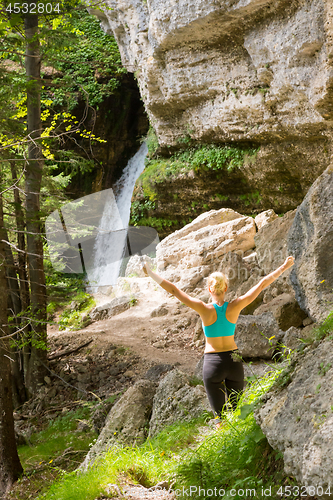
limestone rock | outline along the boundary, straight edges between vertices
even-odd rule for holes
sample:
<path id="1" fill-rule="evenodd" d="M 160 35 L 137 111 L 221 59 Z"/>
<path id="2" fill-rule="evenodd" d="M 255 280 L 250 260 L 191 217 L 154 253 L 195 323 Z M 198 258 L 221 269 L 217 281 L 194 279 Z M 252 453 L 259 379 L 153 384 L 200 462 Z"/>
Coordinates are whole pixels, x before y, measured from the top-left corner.
<path id="1" fill-rule="evenodd" d="M 221 260 L 221 270 L 228 278 L 228 287 L 225 299 L 229 301 L 236 296 L 237 296 L 237 292 L 240 288 L 250 277 L 251 273 L 251 269 L 244 259 L 239 253 L 233 252 L 228 252 Z"/>
<path id="2" fill-rule="evenodd" d="M 290 230 L 288 238 L 288 248 L 295 258 L 295 265 L 290 276 L 297 300 L 303 310 L 307 312 L 311 319 L 318 321 L 324 319 L 332 308 L 333 300 L 333 197 L 333 166 L 331 165 L 315 182 L 310 189 L 304 200 L 297 210 L 294 222 Z"/>
<path id="3" fill-rule="evenodd" d="M 277 218 L 278 218 L 278 215 L 271 209 L 262 212 L 255 217 L 255 223 L 259 231 L 264 225 L 265 225 L 271 222 Z"/>
<path id="4" fill-rule="evenodd" d="M 257 253 L 254 251 L 250 251 L 250 253 L 248 252 L 247 251 L 243 258 L 243 259 L 246 263 L 250 265 L 257 264 Z"/>
<path id="5" fill-rule="evenodd" d="M 115 404 L 112 408 L 107 418 L 101 433 L 95 444 L 88 453 L 80 469 L 85 470 L 103 453 L 113 444 L 118 441 L 128 445 L 135 444 L 141 444 L 144 440 L 146 436 L 146 428 L 149 421 L 152 409 L 153 399 L 156 389 L 156 384 L 148 379 L 141 379 L 128 389 L 125 393 Z"/>
<path id="6" fill-rule="evenodd" d="M 219 141 L 242 140 L 253 140 L 264 130 L 271 137 L 282 137 L 292 127 L 296 135 L 300 124 L 304 127 L 321 123 L 330 116 L 329 99 L 329 75 L 324 72 L 331 50 L 330 32 L 332 20 L 328 12 L 323 13 L 322 4 L 309 2 L 290 9 L 287 1 L 279 0 L 271 4 L 268 10 L 265 3 L 255 1 L 217 2 L 213 0 L 170 3 L 166 0 L 152 0 L 148 3 L 135 0 L 108 0 L 108 11 L 96 13 L 106 31 L 112 30 L 117 41 L 124 66 L 131 72 L 136 72 L 143 100 L 151 122 L 156 124 L 161 144 L 174 144 L 187 133 L 201 140 L 212 136 Z M 294 35 L 296 24 L 298 37 Z M 218 47 L 223 43 L 223 51 Z M 250 126 L 258 123 L 258 128 Z"/>
<path id="7" fill-rule="evenodd" d="M 275 206 L 275 201 L 283 200 L 284 212 L 298 204 L 315 178 L 324 170 L 329 162 L 330 151 L 323 153 L 323 145 L 326 138 L 331 142 L 332 94 L 330 67 L 332 51 L 332 16 L 328 0 L 294 3 L 283 0 L 264 2 L 255 0 L 241 1 L 194 0 L 174 2 L 167 0 L 108 0 L 105 12 L 95 11 L 106 32 L 113 32 L 120 50 L 122 62 L 129 72 L 135 73 L 150 121 L 156 129 L 161 147 L 184 143 L 184 139 L 206 143 L 247 143 L 252 141 L 262 146 L 255 162 L 244 166 L 248 182 L 253 184 L 260 195 L 264 192 L 270 202 L 267 206 Z"/>
<path id="8" fill-rule="evenodd" d="M 302 334 L 304 339 L 305 338 L 312 339 L 313 341 L 314 335 L 314 328 L 319 325 L 315 323 L 312 323 L 312 324 L 305 326 L 302 330 Z"/>
<path id="9" fill-rule="evenodd" d="M 203 374 L 202 372 L 203 368 L 204 354 L 200 359 L 198 363 L 196 364 L 194 372 L 194 376 L 198 379 L 203 380 Z"/>
<path id="10" fill-rule="evenodd" d="M 167 374 L 161 381 L 154 397 L 153 410 L 149 426 L 149 436 L 152 437 L 164 427 L 178 421 L 186 421 L 199 416 L 205 411 L 211 411 L 203 385 L 197 385 L 191 388 L 189 378 L 186 374 L 181 372 L 176 368 Z"/>
<path id="11" fill-rule="evenodd" d="M 193 334 L 193 342 L 204 340 L 204 334 L 202 326 L 202 321 L 200 317 L 196 321 Z"/>
<path id="12" fill-rule="evenodd" d="M 299 357 L 294 371 L 291 375 L 291 382 L 279 391 L 268 393 L 268 400 L 257 412 L 255 416 L 270 444 L 273 448 L 283 453 L 285 472 L 295 477 L 298 484 L 317 487 L 321 486 L 324 492 L 332 482 L 333 472 L 333 442 L 331 438 L 333 431 L 333 415 L 331 410 L 333 394 L 333 342 L 328 340 L 319 344 L 318 348 L 312 348 L 305 354 Z M 325 494 L 319 498 L 327 499 L 332 497 Z"/>
<path id="13" fill-rule="evenodd" d="M 240 315 L 237 322 L 235 333 L 235 341 L 240 354 L 244 358 L 257 358 L 268 359 L 272 358 L 277 342 L 283 335 L 277 324 L 276 320 L 271 312 L 267 312 L 257 316 L 249 315 L 244 316 Z"/>
<path id="14" fill-rule="evenodd" d="M 281 368 L 281 363 L 277 363 L 272 361 L 265 361 L 257 360 L 259 361 L 247 362 L 244 363 L 244 374 L 245 382 L 247 378 L 251 381 L 258 379 L 275 370 Z"/>
<path id="15" fill-rule="evenodd" d="M 233 210 L 225 208 L 223 208 L 219 210 L 211 210 L 207 212 L 201 214 L 190 223 L 185 226 L 180 230 L 176 231 L 167 237 L 163 241 L 163 245 L 171 240 L 172 240 L 184 237 L 190 233 L 209 226 L 213 226 L 234 220 L 244 216 Z"/>
<path id="16" fill-rule="evenodd" d="M 304 334 L 302 330 L 302 329 L 291 326 L 285 333 L 282 340 L 283 345 L 292 350 L 296 349 L 301 343 L 300 339 L 304 338 Z"/>
<path id="17" fill-rule="evenodd" d="M 260 305 L 255 311 L 254 314 L 256 316 L 266 312 L 272 312 L 277 322 L 280 329 L 284 331 L 288 330 L 291 326 L 298 327 L 302 325 L 306 315 L 300 308 L 294 296 L 290 294 L 284 293 L 279 295 L 271 301 L 265 304 Z"/>
<path id="18" fill-rule="evenodd" d="M 130 304 L 134 297 L 128 294 L 115 298 L 109 302 L 96 307 L 90 313 L 90 318 L 95 321 L 107 318 L 121 313 L 125 311 L 130 308 Z"/>
<path id="19" fill-rule="evenodd" d="M 139 277 L 143 278 L 147 276 L 143 273 L 141 259 L 138 255 L 134 255 L 129 258 L 129 259 L 127 264 L 125 273 L 125 277 Z M 155 265 L 155 260 L 150 257 L 146 255 L 144 255 L 143 257 L 142 255 L 142 260 L 148 263 L 148 264 L 152 269 Z"/>
<path id="20" fill-rule="evenodd" d="M 94 429 L 97 434 L 99 434 L 104 426 L 105 424 L 106 419 L 114 403 L 111 401 L 105 400 L 107 401 L 103 401 L 96 406 L 93 413 L 91 418 Z"/>
<path id="21" fill-rule="evenodd" d="M 160 340 L 158 341 L 157 341 L 152 344 L 153 346 L 154 347 L 158 349 L 163 349 L 165 348 L 167 344 L 166 345 L 166 341 Z"/>
<path id="22" fill-rule="evenodd" d="M 170 312 L 169 311 L 165 306 L 166 305 L 162 304 L 161 305 L 154 309 L 153 310 L 150 315 L 152 317 L 158 317 L 166 315 Z"/>
<path id="23" fill-rule="evenodd" d="M 221 264 L 220 258 L 224 255 L 235 250 L 244 252 L 254 247 L 255 223 L 251 217 L 244 217 L 230 210 L 222 209 L 212 217 L 208 212 L 207 224 L 203 215 L 188 225 L 165 238 L 157 247 L 156 259 L 158 272 L 163 272 L 163 277 L 177 284 L 179 288 L 190 291 L 199 286 L 203 287 L 203 278 L 214 271 L 220 270 Z M 216 224 L 217 219 L 223 221 L 220 223 Z M 189 226 L 195 230 L 189 232 Z M 225 216 L 228 222 L 223 222 Z"/>
<path id="24" fill-rule="evenodd" d="M 228 301 L 230 301 L 237 297 L 239 297 L 243 295 L 247 292 L 260 281 L 262 271 L 257 267 L 256 267 L 245 275 L 249 278 L 242 282 L 240 281 L 237 289 L 235 291 L 231 286 L 227 292 L 225 298 Z M 258 308 L 263 301 L 265 291 L 262 291 L 254 301 L 242 310 L 242 315 L 246 315 L 251 314 Z"/>
<path id="25" fill-rule="evenodd" d="M 158 364 L 148 369 L 143 378 L 147 378 L 149 380 L 156 382 L 160 379 L 161 376 L 166 374 L 169 371 L 173 369 L 173 366 L 168 364 Z"/>
<path id="26" fill-rule="evenodd" d="M 288 233 L 295 217 L 296 210 L 285 213 L 284 217 L 279 217 L 261 228 L 255 236 L 255 240 L 258 264 L 264 276 L 273 271 L 277 268 L 282 265 L 288 255 L 287 243 Z M 264 302 L 269 302 L 278 295 L 285 293 L 293 294 L 293 289 L 289 280 L 290 270 L 287 270 L 269 287 L 262 292 Z"/>
<path id="27" fill-rule="evenodd" d="M 303 324 L 305 327 L 310 325 L 314 323 L 313 322 L 311 318 L 307 317 L 303 320 Z"/>
<path id="28" fill-rule="evenodd" d="M 268 224 L 263 226 L 254 237 L 256 247 L 257 257 L 260 268 L 264 270 L 264 274 L 270 273 L 282 264 L 288 255 L 287 244 L 288 233 L 293 222 L 296 212 L 296 210 L 286 213 L 283 217 L 279 217 Z M 286 276 L 287 272 L 282 276 Z"/>

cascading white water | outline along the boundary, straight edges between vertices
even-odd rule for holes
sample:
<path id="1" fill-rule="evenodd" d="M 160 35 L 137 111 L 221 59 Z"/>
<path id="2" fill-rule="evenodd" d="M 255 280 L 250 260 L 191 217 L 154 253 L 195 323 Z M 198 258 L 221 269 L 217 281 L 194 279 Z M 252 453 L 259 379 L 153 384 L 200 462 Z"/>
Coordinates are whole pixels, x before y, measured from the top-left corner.
<path id="1" fill-rule="evenodd" d="M 94 246 L 94 251 L 93 266 L 87 270 L 87 275 L 90 285 L 95 291 L 102 286 L 108 286 L 116 284 L 120 269 L 124 250 L 126 235 L 126 231 L 118 231 L 127 227 L 129 222 L 130 216 L 131 200 L 135 183 L 144 168 L 145 159 L 148 151 L 147 145 L 143 143 L 138 151 L 129 161 L 121 177 L 114 186 L 113 190 L 109 189 L 102 216 L 99 224 L 98 233 Z"/>

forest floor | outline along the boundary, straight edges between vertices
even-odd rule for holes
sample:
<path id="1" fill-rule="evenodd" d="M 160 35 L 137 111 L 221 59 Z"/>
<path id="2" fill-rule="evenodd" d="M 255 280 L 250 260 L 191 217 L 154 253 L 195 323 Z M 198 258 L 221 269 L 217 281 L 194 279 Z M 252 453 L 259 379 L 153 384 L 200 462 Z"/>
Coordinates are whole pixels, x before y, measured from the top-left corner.
<path id="1" fill-rule="evenodd" d="M 36 498 L 58 477 L 62 474 L 61 470 L 71 471 L 79 466 L 93 441 L 101 430 L 110 407 L 123 393 L 149 370 L 156 368 L 156 381 L 161 373 L 175 367 L 191 375 L 203 353 L 203 346 L 198 347 L 192 342 L 198 319 L 198 315 L 172 297 L 159 292 L 150 296 L 144 295 L 135 305 L 122 313 L 107 319 L 93 322 L 85 328 L 76 331 L 60 330 L 57 321 L 61 312 L 57 313 L 48 328 L 49 372 L 45 380 L 45 384 L 37 395 L 15 410 L 14 414 L 15 424 L 19 444 L 18 448 L 25 475 L 14 487 L 7 499 L 25 500 Z M 170 313 L 161 316 L 152 316 L 152 312 L 162 303 Z M 110 300 L 105 296 L 97 296 L 97 305 Z"/>

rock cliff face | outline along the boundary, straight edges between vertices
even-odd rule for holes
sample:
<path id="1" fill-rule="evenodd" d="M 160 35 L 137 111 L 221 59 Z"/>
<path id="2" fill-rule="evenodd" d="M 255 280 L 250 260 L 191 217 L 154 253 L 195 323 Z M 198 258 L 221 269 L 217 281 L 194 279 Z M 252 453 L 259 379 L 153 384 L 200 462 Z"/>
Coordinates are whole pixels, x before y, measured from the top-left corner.
<path id="1" fill-rule="evenodd" d="M 142 95 L 152 122 L 157 129 L 161 144 L 173 144 L 185 133 L 201 140 L 237 141 L 252 140 L 267 141 L 296 140 L 308 137 L 317 141 L 327 134 L 332 116 L 331 94 L 332 22 L 333 7 L 329 1 L 236 0 L 108 0 L 111 10 L 107 11 L 103 20 L 104 28 L 112 30 L 118 42 L 124 64 L 129 71 L 136 72 Z"/>
<path id="2" fill-rule="evenodd" d="M 332 150 L 332 117 L 333 5 L 327 0 L 124 0 L 108 0 L 109 10 L 96 13 L 106 31 L 112 31 L 118 43 L 124 66 L 136 76 L 147 113 L 157 133 L 162 153 L 166 154 L 171 148 L 200 143 L 232 143 L 236 145 L 247 143 L 260 147 L 256 160 L 242 169 L 244 193 L 258 189 L 263 201 L 258 211 L 273 207 L 281 213 L 292 209 L 300 204 L 310 186 L 329 164 Z M 161 184 L 159 192 L 160 206 L 156 217 L 165 217 L 168 203 Z M 243 206 L 221 203 L 209 206 L 215 210 L 224 206 L 243 211 Z M 190 178 L 180 181 L 185 190 L 194 191 Z M 220 180 L 213 178 L 221 191 L 214 191 L 226 195 Z M 173 186 L 166 186 L 166 193 L 173 193 Z M 196 186 L 200 181 L 199 174 L 195 179 Z M 235 193 L 231 187 L 231 198 Z"/>
<path id="3" fill-rule="evenodd" d="M 268 393 L 266 397 L 266 402 L 256 414 L 256 418 L 272 447 L 279 450 L 283 453 L 286 473 L 293 475 L 300 484 L 316 489 L 322 499 L 332 498 L 329 489 L 331 485 L 333 471 L 332 452 L 332 438 L 333 422 L 331 400 L 333 376 L 332 363 L 332 340 L 326 340 L 315 348 L 308 347 L 303 354 L 298 356 L 294 371 L 290 377 L 290 383 L 280 391 Z"/>
<path id="4" fill-rule="evenodd" d="M 300 307 L 312 318 L 317 321 L 325 319 L 328 308 L 332 308 L 333 300 L 333 274 L 332 259 L 333 237 L 333 165 L 330 165 L 326 170 L 316 181 L 310 189 L 302 204 L 298 207 L 295 218 L 288 237 L 288 250 L 295 256 L 297 270 L 292 270 L 291 279 Z"/>

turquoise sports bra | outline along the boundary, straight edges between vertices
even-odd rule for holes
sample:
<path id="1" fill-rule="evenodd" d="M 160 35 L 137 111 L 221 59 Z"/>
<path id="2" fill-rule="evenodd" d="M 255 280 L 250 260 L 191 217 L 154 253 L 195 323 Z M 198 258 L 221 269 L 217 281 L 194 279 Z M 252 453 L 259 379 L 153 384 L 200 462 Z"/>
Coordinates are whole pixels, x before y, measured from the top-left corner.
<path id="1" fill-rule="evenodd" d="M 204 326 L 202 322 L 203 329 L 205 336 L 209 338 L 212 337 L 223 337 L 230 336 L 234 335 L 236 324 L 229 322 L 226 318 L 226 310 L 229 302 L 225 302 L 221 307 L 215 303 L 212 303 L 216 311 L 217 315 L 217 320 L 212 324 L 208 326 Z"/>

